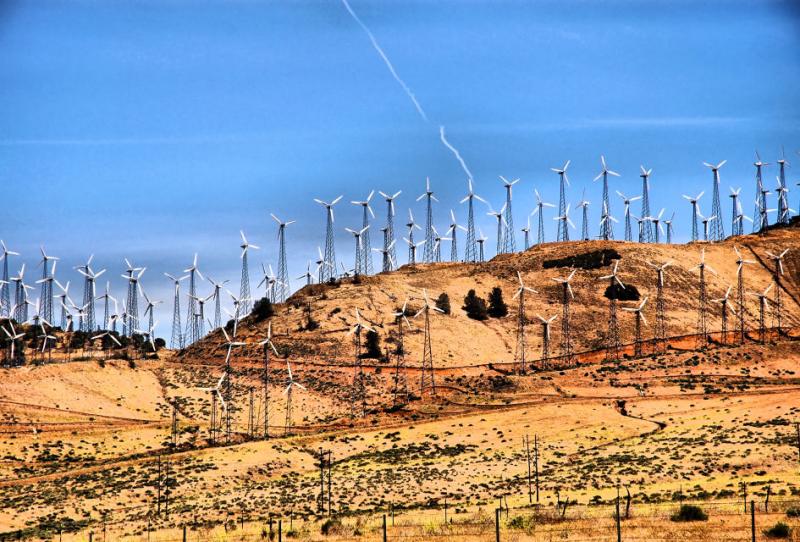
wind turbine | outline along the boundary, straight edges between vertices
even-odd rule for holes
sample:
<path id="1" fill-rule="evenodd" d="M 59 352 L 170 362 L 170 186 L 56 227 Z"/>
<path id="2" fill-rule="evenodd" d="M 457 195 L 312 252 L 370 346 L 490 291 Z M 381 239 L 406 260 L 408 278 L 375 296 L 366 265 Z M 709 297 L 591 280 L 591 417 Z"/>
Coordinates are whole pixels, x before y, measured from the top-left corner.
<path id="1" fill-rule="evenodd" d="M 559 237 L 558 241 L 563 241 L 561 242 L 569 241 L 569 232 L 567 226 L 568 225 L 575 229 L 575 225 L 574 224 L 569 217 L 569 212 L 570 204 L 567 204 L 562 215 L 553 218 L 559 222 L 558 230 L 559 232 Z"/>
<path id="2" fill-rule="evenodd" d="M 382 254 L 382 272 L 390 272 L 395 266 L 395 262 L 391 254 L 391 252 L 394 247 L 395 241 L 392 241 L 386 248 L 380 249 L 374 248 L 373 251 L 378 252 Z"/>
<path id="3" fill-rule="evenodd" d="M 374 194 L 374 190 L 372 190 L 364 201 L 351 201 L 351 204 L 357 205 L 362 207 L 362 217 L 361 254 L 362 259 L 361 268 L 363 274 L 369 275 L 373 274 L 373 265 L 371 253 L 371 245 L 369 231 L 369 217 L 375 218 L 374 212 L 369 204 Z"/>
<path id="4" fill-rule="evenodd" d="M 531 216 L 538 214 L 537 243 L 539 245 L 545 242 L 544 223 L 543 211 L 544 207 L 556 207 L 552 203 L 548 203 L 543 201 L 537 189 L 534 189 L 537 202 L 535 209 L 531 214 Z"/>
<path id="5" fill-rule="evenodd" d="M 520 229 L 524 236 L 524 250 L 528 250 L 530 247 L 530 231 L 531 227 L 530 220 L 530 215 L 528 215 L 526 225 Z"/>
<path id="6" fill-rule="evenodd" d="M 210 435 L 212 441 L 216 440 L 216 434 L 217 430 L 216 421 L 216 401 L 218 399 L 224 412 L 227 412 L 227 405 L 221 391 L 222 384 L 228 376 L 227 370 L 220 378 L 214 387 L 198 388 L 199 391 L 209 392 L 211 396 L 212 400 L 211 420 L 210 427 Z"/>
<path id="7" fill-rule="evenodd" d="M 476 240 L 479 248 L 479 262 L 485 262 L 484 244 L 489 238 L 485 236 L 480 228 L 478 228 L 479 236 Z"/>
<path id="8" fill-rule="evenodd" d="M 611 211 L 608 190 L 608 175 L 619 177 L 620 175 L 616 172 L 610 170 L 607 166 L 604 156 L 601 155 L 602 170 L 594 179 L 595 182 L 601 178 L 603 179 L 603 194 L 602 198 L 603 208 L 603 214 L 601 224 L 600 238 L 604 240 L 610 240 L 614 238 L 613 231 L 613 226 L 610 220 L 607 219 Z"/>
<path id="9" fill-rule="evenodd" d="M 739 306 L 738 309 L 738 329 L 740 340 L 740 344 L 744 344 L 745 338 L 744 312 L 745 298 L 745 291 L 743 275 L 744 265 L 749 264 L 755 264 L 756 261 L 744 259 L 738 247 L 734 245 L 734 250 L 736 254 L 737 272 L 737 302 Z"/>
<path id="10" fill-rule="evenodd" d="M 7 336 L 10 342 L 10 356 L 11 362 L 13 365 L 15 361 L 16 343 L 17 340 L 24 338 L 25 332 L 17 333 L 14 326 L 13 321 L 9 320 L 8 323 L 11 329 L 10 333 L 5 327 L 2 328 L 4 332 Z"/>
<path id="11" fill-rule="evenodd" d="M 250 249 L 258 250 L 260 247 L 248 242 L 243 231 L 239 230 L 242 242 L 240 246 L 242 252 L 240 257 L 242 264 L 241 270 L 240 293 L 240 297 L 243 301 L 243 311 L 245 315 L 250 313 L 252 308 L 249 273 L 248 253 Z M 202 335 L 198 331 L 198 338 Z M 196 294 L 193 294 L 197 300 Z"/>
<path id="12" fill-rule="evenodd" d="M 451 220 L 447 234 L 451 240 L 451 252 L 450 259 L 453 263 L 459 261 L 458 255 L 457 238 L 457 232 L 459 228 L 467 233 L 467 229 L 457 223 L 453 210 L 451 208 L 450 212 Z"/>
<path id="13" fill-rule="evenodd" d="M 263 379 L 264 407 L 263 430 L 264 438 L 269 438 L 269 363 L 270 349 L 277 357 L 279 354 L 272 340 L 271 322 L 269 322 L 266 338 L 258 343 L 263 348 L 264 354 L 264 363 L 262 381 Z"/>
<path id="14" fill-rule="evenodd" d="M 221 317 L 221 291 L 230 280 L 225 280 L 221 282 L 214 281 L 211 277 L 207 277 L 208 282 L 214 287 L 213 296 L 215 303 L 214 320 L 212 326 L 212 330 L 220 328 L 222 324 Z M 179 280 L 182 280 L 187 277 L 184 277 Z"/>
<path id="15" fill-rule="evenodd" d="M 173 313 L 171 341 L 170 342 L 170 348 L 175 349 L 183 348 L 183 332 L 181 324 L 180 303 L 180 282 L 190 277 L 186 275 L 178 278 L 168 273 L 163 274 L 172 281 L 174 286 Z"/>
<path id="16" fill-rule="evenodd" d="M 570 365 L 573 360 L 573 352 L 571 328 L 571 319 L 570 302 L 574 295 L 570 282 L 574 277 L 576 271 L 574 268 L 569 275 L 564 278 L 559 277 L 551 279 L 562 285 L 562 290 L 561 300 L 562 306 L 562 326 L 561 330 L 562 334 L 562 357 L 566 365 Z"/>
<path id="17" fill-rule="evenodd" d="M 739 202 L 739 195 L 741 191 L 741 187 L 736 189 L 729 187 L 731 192 L 729 196 L 732 200 L 732 211 L 731 234 L 733 236 L 743 235 L 743 231 L 741 229 L 742 223 L 739 217 L 741 216 L 741 206 Z"/>
<path id="18" fill-rule="evenodd" d="M 441 254 L 441 245 L 442 241 L 451 241 L 451 238 L 441 236 L 438 232 L 435 227 L 433 227 L 434 237 L 434 261 L 438 263 L 442 261 Z"/>
<path id="19" fill-rule="evenodd" d="M 664 273 L 665 269 L 674 263 L 670 260 L 660 265 L 652 263 L 648 259 L 647 265 L 656 270 L 657 274 L 656 292 L 656 327 L 654 337 L 656 345 L 660 346 L 663 351 L 666 351 L 667 329 L 664 290 Z"/>
<path id="20" fill-rule="evenodd" d="M 651 217 L 651 220 L 654 227 L 654 240 L 656 244 L 660 243 L 660 233 L 665 231 L 661 222 L 661 218 L 663 215 L 665 210 L 663 207 L 655 217 Z"/>
<path id="21" fill-rule="evenodd" d="M 324 282 L 324 273 L 325 267 L 333 267 L 330 263 L 325 260 L 321 250 L 319 246 L 317 248 L 318 254 L 318 258 L 315 262 L 317 266 L 316 271 L 318 275 L 318 281 L 320 284 Z"/>
<path id="22" fill-rule="evenodd" d="M 789 224 L 790 218 L 790 212 L 794 211 L 789 208 L 788 197 L 788 189 L 785 176 L 785 168 L 788 164 L 785 157 L 785 151 L 782 146 L 782 156 L 777 162 L 779 166 L 779 174 L 777 178 L 778 186 L 776 190 L 778 193 L 778 223 L 783 224 Z"/>
<path id="23" fill-rule="evenodd" d="M 601 219 L 599 224 L 601 229 L 601 233 L 604 229 L 610 228 L 611 227 L 606 225 L 612 222 L 619 222 L 616 218 L 609 214 L 608 210 L 603 204 L 604 208 L 601 215 Z M 613 232 L 611 238 L 609 239 L 613 239 Z"/>
<path id="24" fill-rule="evenodd" d="M 569 159 L 562 168 L 551 168 L 551 170 L 559 175 L 559 217 L 566 217 L 568 214 L 568 209 L 569 205 L 566 203 L 565 186 L 569 186 L 569 181 L 566 172 L 570 163 Z M 568 241 L 569 237 L 566 220 L 559 221 L 558 228 L 557 241 Z"/>
<path id="25" fill-rule="evenodd" d="M 355 242 L 355 255 L 354 276 L 358 277 L 360 275 L 364 273 L 364 267 L 366 260 L 363 256 L 363 237 L 368 232 L 369 226 L 368 225 L 357 231 L 349 228 L 344 229 L 353 235 Z"/>
<path id="26" fill-rule="evenodd" d="M 361 317 L 359 309 L 357 307 L 354 311 L 356 322 L 348 332 L 347 335 L 354 337 L 355 354 L 354 375 L 352 387 L 351 404 L 351 413 L 353 417 L 363 417 L 366 412 L 366 394 L 364 380 L 362 360 L 362 347 L 361 334 L 363 330 L 374 331 L 373 329 L 363 323 Z"/>
<path id="27" fill-rule="evenodd" d="M 0 258 L 3 262 L 2 280 L 0 282 L 0 315 L 11 316 L 10 293 L 10 285 L 9 268 L 8 264 L 9 260 L 9 256 L 19 256 L 19 253 L 9 250 L 4 241 L 0 240 L 0 244 L 2 247 L 2 254 Z"/>
<path id="28" fill-rule="evenodd" d="M 121 276 L 128 281 L 127 289 L 126 310 L 123 317 L 123 334 L 129 337 L 133 335 L 133 331 L 139 320 L 138 303 L 138 282 L 146 268 L 144 267 L 134 267 L 126 257 L 124 260 L 127 266 L 126 273 Z M 84 292 L 84 305 L 88 305 L 93 312 L 93 287 L 89 289 L 87 276 L 87 285 Z M 88 269 L 92 258 L 91 256 L 85 265 L 84 270 Z"/>
<path id="29" fill-rule="evenodd" d="M 769 251 L 765 251 L 768 257 L 775 262 L 775 269 L 773 273 L 773 279 L 776 286 L 776 290 L 774 303 L 775 307 L 775 315 L 776 325 L 779 335 L 782 333 L 782 310 L 783 306 L 782 301 L 782 291 L 781 278 L 784 273 L 783 264 L 783 259 L 789 251 L 790 249 L 787 248 L 778 254 L 773 253 Z"/>
<path id="30" fill-rule="evenodd" d="M 488 216 L 492 216 L 497 220 L 496 231 L 496 254 L 498 255 L 504 253 L 503 239 L 504 225 L 506 227 L 504 214 L 506 207 L 505 203 L 499 211 L 490 210 L 487 214 Z"/>
<path id="31" fill-rule="evenodd" d="M 550 326 L 557 317 L 557 315 L 554 315 L 548 319 L 546 319 L 537 313 L 536 317 L 540 320 L 543 329 L 542 338 L 542 344 L 541 365 L 542 369 L 546 369 L 548 364 L 550 347 Z"/>
<path id="32" fill-rule="evenodd" d="M 413 233 L 415 228 L 421 231 L 421 227 L 415 223 L 412 212 L 409 208 L 408 212 L 409 216 L 409 220 L 406 224 L 408 231 L 408 237 L 404 238 L 409 246 L 408 264 L 412 265 L 416 265 L 416 248 L 425 242 L 417 243 L 415 245 Z"/>
<path id="33" fill-rule="evenodd" d="M 515 357 L 515 362 L 519 373 L 525 373 L 527 369 L 526 352 L 526 344 L 525 327 L 526 323 L 525 310 L 525 293 L 539 293 L 532 288 L 525 286 L 520 273 L 517 269 L 517 276 L 519 286 L 511 300 L 519 298 L 518 311 L 517 339 Z"/>
<path id="34" fill-rule="evenodd" d="M 184 340 L 188 335 L 189 345 L 200 339 L 199 330 L 195 316 L 197 310 L 195 298 L 197 297 L 196 286 L 196 276 L 203 280 L 203 276 L 198 267 L 198 256 L 195 252 L 192 266 L 182 271 L 189 274 L 189 282 L 188 303 L 186 321 L 187 333 L 184 333 Z M 130 302 L 128 308 L 130 311 Z"/>
<path id="35" fill-rule="evenodd" d="M 111 282 L 107 281 L 104 293 L 101 296 L 97 297 L 97 300 L 103 300 L 104 304 L 103 321 L 102 330 L 109 330 L 108 325 L 110 313 L 110 301 L 113 300 L 116 304 L 116 299 L 110 295 L 110 283 Z"/>
<path id="36" fill-rule="evenodd" d="M 646 170 L 643 165 L 640 165 L 642 184 L 642 195 L 637 198 L 642 200 L 640 216 L 645 217 L 650 217 L 650 212 L 649 183 L 649 178 L 652 172 L 652 168 Z M 652 242 L 653 237 L 651 224 L 644 224 L 643 238 L 645 242 Z"/>
<path id="37" fill-rule="evenodd" d="M 42 316 L 49 321 L 52 321 L 53 313 L 53 308 L 52 304 L 53 298 L 53 291 L 52 287 L 54 278 L 56 265 L 59 259 L 58 257 L 48 255 L 43 246 L 39 246 L 42 258 L 39 263 L 42 268 L 42 278 L 36 282 L 41 284 L 40 299 L 42 312 Z M 52 269 L 49 267 L 52 260 Z"/>
<path id="38" fill-rule="evenodd" d="M 675 215 L 674 211 L 669 219 L 664 221 L 666 225 L 666 244 L 672 244 L 673 224 L 673 220 Z"/>
<path id="39" fill-rule="evenodd" d="M 756 191 L 755 189 L 756 196 L 754 214 L 754 219 L 756 216 L 761 217 L 761 213 L 762 209 L 766 209 L 766 201 L 761 203 L 762 196 L 765 198 L 763 181 L 762 176 L 762 169 L 770 164 L 762 161 L 757 150 L 756 152 L 756 160 L 753 164 L 756 168 Z M 762 223 L 758 223 L 754 222 L 753 227 L 753 233 L 759 231 L 764 227 Z"/>
<path id="40" fill-rule="evenodd" d="M 273 214 L 270 215 L 278 224 L 279 255 L 278 260 L 278 273 L 277 277 L 278 281 L 277 302 L 284 303 L 289 296 L 290 290 L 287 264 L 285 231 L 287 226 L 296 222 L 294 220 L 288 221 L 283 221 Z"/>
<path id="41" fill-rule="evenodd" d="M 310 285 L 313 284 L 313 275 L 310 270 L 311 262 L 312 261 L 308 261 L 307 264 L 307 270 L 304 274 L 297 277 L 296 276 L 296 280 L 305 279 L 306 283 L 306 285 Z"/>
<path id="42" fill-rule="evenodd" d="M 10 278 L 9 280 L 15 284 L 15 302 L 10 312 L 13 314 L 13 319 L 19 322 L 24 322 L 28 320 L 28 312 L 27 307 L 29 303 L 28 300 L 27 290 L 32 290 L 33 288 L 25 283 L 24 280 L 25 264 L 23 263 L 20 268 L 18 275 Z"/>
<path id="43" fill-rule="evenodd" d="M 580 202 L 578 203 L 577 207 L 581 209 L 582 213 L 582 218 L 581 239 L 585 241 L 589 241 L 588 224 L 588 209 L 591 202 L 585 198 L 585 188 Z"/>
<path id="44" fill-rule="evenodd" d="M 624 241 L 632 241 L 632 233 L 631 224 L 630 217 L 631 219 L 630 206 L 631 202 L 642 198 L 642 196 L 628 197 L 624 194 L 618 190 L 616 192 L 619 197 L 622 198 L 624 205 L 624 222 L 625 228 Z"/>
<path id="45" fill-rule="evenodd" d="M 607 347 L 607 358 L 611 360 L 620 360 L 620 339 L 619 326 L 617 316 L 617 302 L 618 298 L 617 287 L 625 290 L 625 286 L 617 275 L 619 260 L 615 260 L 611 273 L 600 277 L 599 280 L 609 280 L 609 285 L 606 291 L 606 295 L 609 300 L 608 344 Z"/>
<path id="46" fill-rule="evenodd" d="M 333 206 L 339 202 L 344 197 L 340 195 L 329 203 L 325 201 L 315 198 L 314 201 L 323 206 L 326 210 L 326 236 L 324 256 L 323 260 L 329 264 L 329 268 L 321 267 L 322 273 L 320 283 L 325 282 L 336 278 L 336 266 L 335 245 L 333 225 L 334 223 L 334 217 Z"/>
<path id="47" fill-rule="evenodd" d="M 728 343 L 728 313 L 729 311 L 733 312 L 729 305 L 729 298 L 732 288 L 730 285 L 723 297 L 718 299 L 714 299 L 713 301 L 721 304 L 721 337 L 723 345 Z"/>
<path id="48" fill-rule="evenodd" d="M 423 289 L 423 294 L 424 306 L 413 316 L 416 318 L 424 313 L 424 328 L 423 355 L 421 364 L 420 387 L 420 394 L 424 393 L 429 388 L 431 392 L 435 396 L 436 392 L 431 342 L 430 319 L 430 311 L 432 310 L 443 313 L 444 311 L 431 304 L 426 289 Z"/>
<path id="49" fill-rule="evenodd" d="M 766 317 L 768 298 L 767 296 L 769 291 L 774 287 L 774 283 L 770 283 L 763 292 L 749 292 L 753 297 L 757 297 L 759 301 L 759 340 L 762 344 L 766 342 Z"/>
<path id="50" fill-rule="evenodd" d="M 409 330 L 411 326 L 406 314 L 407 310 L 408 298 L 406 298 L 400 310 L 392 313 L 398 325 L 398 337 L 396 353 L 397 357 L 396 362 L 393 392 L 393 405 L 398 406 L 402 404 L 406 404 L 409 400 L 409 393 L 406 372 L 403 322 Z M 401 403 L 400 399 L 401 397 L 405 398 Z"/>
<path id="51" fill-rule="evenodd" d="M 403 191 L 398 191 L 392 195 L 379 191 L 379 195 L 384 198 L 387 204 L 387 215 L 384 238 L 384 250 L 387 250 L 392 262 L 397 262 L 397 257 L 396 250 L 394 246 L 395 237 L 394 228 L 394 222 L 395 210 L 394 201 Z"/>
<path id="52" fill-rule="evenodd" d="M 703 195 L 705 191 L 701 191 L 697 196 L 693 197 L 684 194 L 682 197 L 688 201 L 689 201 L 692 206 L 692 235 L 691 239 L 693 242 L 698 241 L 698 203 L 700 199 Z"/>
<path id="53" fill-rule="evenodd" d="M 468 203 L 467 237 L 466 244 L 464 261 L 473 263 L 478 261 L 476 233 L 474 217 L 474 200 L 476 199 L 488 205 L 488 203 L 474 192 L 473 187 L 472 180 L 468 178 L 468 194 L 459 202 L 462 204 L 466 202 Z M 408 238 L 413 241 L 413 237 Z"/>
<path id="54" fill-rule="evenodd" d="M 295 381 L 288 360 L 287 363 L 287 369 L 288 375 L 287 386 L 283 392 L 287 399 L 285 429 L 285 434 L 288 434 L 293 425 L 292 412 L 292 397 L 293 389 L 295 386 L 305 391 L 306 389 L 304 386 Z"/>
<path id="55" fill-rule="evenodd" d="M 648 301 L 648 297 L 644 297 L 639 305 L 633 308 L 627 307 L 622 308 L 625 311 L 632 312 L 635 316 L 635 338 L 634 355 L 640 358 L 643 354 L 642 323 L 647 325 L 647 321 L 643 313 L 644 307 Z"/>
<path id="56" fill-rule="evenodd" d="M 140 283 L 139 286 L 140 292 L 144 299 L 146 303 L 146 307 L 144 312 L 144 316 L 147 317 L 149 316 L 148 325 L 149 330 L 154 327 L 154 309 L 156 305 L 163 303 L 163 301 L 159 300 L 153 301 L 148 297 Z"/>
<path id="57" fill-rule="evenodd" d="M 67 302 L 72 302 L 69 296 L 68 290 L 69 292 L 70 281 L 67 281 L 65 285 L 63 285 L 56 280 L 57 286 L 61 289 L 62 293 L 55 296 L 59 299 L 61 310 L 60 326 L 63 331 L 67 331 L 66 328 L 66 320 L 68 309 Z"/>
<path id="58" fill-rule="evenodd" d="M 84 282 L 83 305 L 87 307 L 84 321 L 82 331 L 93 332 L 96 330 L 95 321 L 95 307 L 96 279 L 100 277 L 105 271 L 105 269 L 95 273 L 90 266 L 93 256 L 92 254 L 83 266 L 79 266 L 75 268 L 84 278 Z"/>
<path id="59" fill-rule="evenodd" d="M 720 203 L 719 186 L 720 183 L 719 170 L 728 160 L 724 160 L 716 165 L 705 162 L 702 163 L 711 169 L 713 174 L 712 210 L 711 211 L 712 216 L 716 217 L 720 217 L 722 212 Z M 717 220 L 713 223 L 710 235 L 710 241 L 722 241 L 725 237 L 724 228 L 721 220 Z"/>
<path id="60" fill-rule="evenodd" d="M 703 229 L 703 240 L 707 242 L 709 239 L 709 224 L 716 221 L 717 217 L 715 214 L 709 217 L 704 217 L 698 209 L 697 215 L 701 220 L 702 225 Z"/>
<path id="61" fill-rule="evenodd" d="M 707 320 L 707 295 L 705 273 L 706 269 L 713 274 L 717 275 L 716 271 L 709 265 L 705 261 L 705 249 L 702 247 L 701 252 L 700 262 L 694 267 L 689 270 L 690 272 L 696 269 L 699 271 L 699 292 L 698 321 L 697 325 L 698 345 L 701 348 L 705 348 L 708 343 Z"/>
<path id="62" fill-rule="evenodd" d="M 421 201 L 424 197 L 426 200 L 426 216 L 425 237 L 425 241 L 423 253 L 423 263 L 430 263 L 434 261 L 434 241 L 433 236 L 434 232 L 433 228 L 432 201 L 440 201 L 434 196 L 434 192 L 431 190 L 429 178 L 426 178 L 426 191 L 418 197 L 416 201 Z"/>
<path id="63" fill-rule="evenodd" d="M 514 231 L 512 207 L 512 189 L 513 185 L 519 182 L 519 178 L 510 181 L 504 177 L 500 176 L 506 190 L 506 199 L 504 207 L 505 211 L 504 218 L 505 227 L 503 235 L 503 253 L 512 253 L 516 252 L 515 232 Z"/>

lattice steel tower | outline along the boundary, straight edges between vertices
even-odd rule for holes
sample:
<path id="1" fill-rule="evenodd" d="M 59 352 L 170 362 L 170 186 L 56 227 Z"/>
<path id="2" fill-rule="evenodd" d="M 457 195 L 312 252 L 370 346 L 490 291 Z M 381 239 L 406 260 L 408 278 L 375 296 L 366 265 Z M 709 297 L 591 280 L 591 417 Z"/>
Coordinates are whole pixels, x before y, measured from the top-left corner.
<path id="1" fill-rule="evenodd" d="M 408 229 L 408 237 L 404 240 L 406 240 L 409 247 L 408 258 L 408 263 L 411 265 L 416 265 L 416 250 L 417 246 L 414 241 L 414 229 L 422 230 L 415 222 L 413 215 L 411 210 L 409 208 L 408 212 L 409 216 L 409 221 L 405 224 Z"/>
<path id="2" fill-rule="evenodd" d="M 617 302 L 618 300 L 617 287 L 624 289 L 625 287 L 617 275 L 619 260 L 615 260 L 611 274 L 600 277 L 600 280 L 608 280 L 609 284 L 606 291 L 609 302 L 608 340 L 607 347 L 607 359 L 612 360 L 620 360 L 620 336 L 617 312 Z"/>
<path id="3" fill-rule="evenodd" d="M 426 191 L 416 199 L 419 201 L 426 198 L 426 213 L 425 242 L 423 248 L 423 263 L 430 263 L 435 261 L 435 252 L 434 239 L 435 233 L 433 224 L 432 209 L 432 201 L 438 201 L 433 194 L 434 194 L 430 187 L 430 183 L 429 178 L 426 178 Z"/>
<path id="4" fill-rule="evenodd" d="M 756 150 L 756 156 L 757 160 L 753 164 L 756 168 L 756 190 L 755 207 L 753 217 L 753 233 L 760 231 L 763 226 L 763 221 L 761 218 L 764 213 L 762 213 L 762 209 L 766 209 L 766 202 L 762 203 L 762 199 L 765 200 L 764 193 L 764 188 L 762 174 L 762 168 L 769 165 L 769 164 L 762 161 L 758 152 Z M 755 217 L 759 217 L 759 220 L 755 220 Z"/>
<path id="5" fill-rule="evenodd" d="M 272 218 L 277 222 L 278 226 L 279 253 L 278 262 L 277 286 L 275 296 L 278 302 L 283 303 L 289 297 L 290 289 L 287 265 L 285 231 L 287 226 L 293 224 L 294 220 L 283 222 L 272 213 Z"/>
<path id="6" fill-rule="evenodd" d="M 395 243 L 394 222 L 395 211 L 394 200 L 403 192 L 398 190 L 395 194 L 391 195 L 379 191 L 379 194 L 384 198 L 387 203 L 387 214 L 384 238 L 384 245 L 383 249 L 387 251 L 390 261 L 393 262 L 393 266 L 399 266 L 397 258 Z"/>
<path id="7" fill-rule="evenodd" d="M 334 219 L 333 206 L 341 200 L 341 194 L 330 203 L 317 199 L 313 200 L 326 208 L 326 237 L 324 253 L 324 262 L 320 270 L 320 282 L 324 282 L 336 279 L 336 265 L 337 265 L 335 252 L 334 229 Z"/>
<path id="8" fill-rule="evenodd" d="M 643 218 L 651 216 L 649 193 L 649 178 L 652 172 L 652 168 L 647 170 L 640 164 L 642 183 L 642 194 L 640 197 L 642 201 L 641 208 L 641 212 L 640 216 Z M 643 231 L 642 237 L 644 242 L 650 243 L 653 242 L 653 225 L 649 222 L 642 223 Z"/>
<path id="9" fill-rule="evenodd" d="M 570 162 L 569 159 L 561 169 L 551 168 L 552 171 L 556 172 L 559 176 L 559 217 L 563 217 L 567 215 L 567 205 L 565 191 L 565 184 L 569 183 L 566 172 Z M 566 220 L 558 220 L 557 242 L 569 241 L 568 225 Z"/>
<path id="10" fill-rule="evenodd" d="M 703 164 L 712 170 L 713 176 L 712 207 L 711 215 L 717 218 L 710 226 L 709 239 L 714 242 L 722 241 L 725 237 L 723 222 L 721 219 L 722 215 L 720 202 L 719 187 L 720 181 L 719 170 L 728 160 L 724 160 L 717 165 L 713 165 L 705 162 Z"/>
<path id="11" fill-rule="evenodd" d="M 500 178 L 504 184 L 506 191 L 506 197 L 504 217 L 505 227 L 503 234 L 503 253 L 512 253 L 516 252 L 516 246 L 512 207 L 512 189 L 513 185 L 519 182 L 519 178 L 509 182 L 505 177 L 501 176 Z"/>
<path id="12" fill-rule="evenodd" d="M 195 316 L 197 312 L 196 276 L 203 278 L 197 266 L 197 255 L 195 252 L 192 266 L 183 272 L 189 273 L 189 286 L 188 303 L 186 321 L 186 331 L 183 336 L 182 341 L 184 345 L 188 344 L 192 344 L 200 338 L 198 325 Z M 237 313 L 236 316 L 237 320 L 240 315 Z"/>
<path id="13" fill-rule="evenodd" d="M 374 190 L 372 190 L 364 201 L 351 201 L 351 204 L 362 206 L 362 229 L 363 233 L 361 237 L 361 256 L 363 260 L 361 267 L 363 275 L 372 275 L 374 272 L 372 257 L 372 250 L 370 238 L 369 223 L 370 214 L 374 218 L 375 216 L 369 204 L 374 194 Z"/>
<path id="14" fill-rule="evenodd" d="M 789 224 L 790 218 L 790 212 L 788 200 L 788 188 L 786 184 L 785 169 L 787 162 L 785 158 L 785 152 L 777 162 L 779 166 L 778 187 L 778 218 L 777 223 L 782 224 Z"/>
<path id="15" fill-rule="evenodd" d="M 619 177 L 619 173 L 609 170 L 605 161 L 604 156 L 601 156 L 602 171 L 593 179 L 596 181 L 601 178 L 603 185 L 602 208 L 603 214 L 601 218 L 601 225 L 600 238 L 604 240 L 610 240 L 614 238 L 612 221 L 610 219 L 611 210 L 608 189 L 608 175 Z"/>
<path id="16" fill-rule="evenodd" d="M 462 204 L 467 202 L 468 206 L 468 214 L 467 235 L 464 261 L 473 263 L 478 261 L 477 246 L 476 230 L 474 218 L 474 209 L 473 200 L 476 199 L 486 204 L 486 201 L 475 193 L 474 194 L 472 180 L 468 178 L 468 193 L 461 201 Z"/>

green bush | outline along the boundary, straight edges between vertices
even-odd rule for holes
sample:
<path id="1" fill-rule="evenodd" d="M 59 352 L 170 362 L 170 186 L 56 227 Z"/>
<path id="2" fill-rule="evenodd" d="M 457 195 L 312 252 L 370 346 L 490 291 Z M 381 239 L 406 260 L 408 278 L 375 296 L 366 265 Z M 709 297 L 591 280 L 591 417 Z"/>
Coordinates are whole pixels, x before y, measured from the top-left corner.
<path id="1" fill-rule="evenodd" d="M 795 518 L 796 517 L 800 517 L 800 508 L 795 507 L 791 507 L 786 511 L 786 515 L 789 517 Z"/>
<path id="2" fill-rule="evenodd" d="M 362 354 L 362 358 L 381 358 L 380 340 L 379 336 L 377 332 L 373 330 L 368 330 L 366 336 L 366 350 L 364 354 Z"/>
<path id="3" fill-rule="evenodd" d="M 764 535 L 768 538 L 782 539 L 786 539 L 790 537 L 791 533 L 791 528 L 785 523 L 779 521 L 774 525 L 768 529 L 764 529 Z"/>
<path id="4" fill-rule="evenodd" d="M 678 512 L 670 517 L 671 520 L 677 522 L 704 521 L 708 520 L 708 516 L 699 506 L 687 504 L 683 504 Z"/>

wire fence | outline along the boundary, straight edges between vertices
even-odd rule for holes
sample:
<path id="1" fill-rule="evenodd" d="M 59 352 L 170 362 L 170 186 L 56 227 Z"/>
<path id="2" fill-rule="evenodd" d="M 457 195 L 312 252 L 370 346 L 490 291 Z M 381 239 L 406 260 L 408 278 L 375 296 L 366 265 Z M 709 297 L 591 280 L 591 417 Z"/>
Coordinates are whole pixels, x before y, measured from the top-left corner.
<path id="1" fill-rule="evenodd" d="M 222 522 L 186 523 L 136 525 L 123 521 L 94 526 L 92 530 L 69 534 L 50 533 L 50 539 L 65 541 L 109 542 L 119 540 L 143 542 L 270 541 L 349 542 L 419 542 L 445 540 L 464 542 L 551 542 L 555 540 L 610 542 L 632 541 L 679 542 L 690 540 L 727 541 L 761 541 L 779 539 L 800 540 L 800 500 L 780 498 L 755 500 L 705 501 L 650 503 L 632 503 L 624 497 L 610 504 L 581 504 L 560 501 L 556 504 L 493 508 L 460 505 L 408 510 L 390 509 L 385 512 L 345 516 L 292 517 L 247 519 L 228 516 Z M 32 537 L 0 534 L 0 541 Z M 41 532 L 34 538 L 47 539 Z"/>

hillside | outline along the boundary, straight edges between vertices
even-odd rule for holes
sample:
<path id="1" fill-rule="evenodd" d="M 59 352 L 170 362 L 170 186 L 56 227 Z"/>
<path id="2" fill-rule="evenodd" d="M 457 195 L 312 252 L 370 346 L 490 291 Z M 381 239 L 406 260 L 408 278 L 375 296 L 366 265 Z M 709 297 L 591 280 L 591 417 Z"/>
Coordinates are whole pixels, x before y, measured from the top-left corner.
<path id="1" fill-rule="evenodd" d="M 608 283 L 598 278 L 609 273 L 614 260 L 619 261 L 619 276 L 634 300 L 620 302 L 620 307 L 639 305 L 635 299 L 650 298 L 643 312 L 649 323 L 655 320 L 656 271 L 646 263 L 674 262 L 665 272 L 667 335 L 678 336 L 696 333 L 699 279 L 697 271 L 691 271 L 705 249 L 706 261 L 718 274 L 707 273 L 708 300 L 722 297 L 729 286 L 736 286 L 736 245 L 746 258 L 756 263 L 744 266 L 745 290 L 761 292 L 772 282 L 774 264 L 765 253 L 791 249 L 784 260 L 785 273 L 783 280 L 784 327 L 795 326 L 800 320 L 800 228 L 771 229 L 765 235 L 748 235 L 716 244 L 696 243 L 677 245 L 595 241 L 544 244 L 519 253 L 500 255 L 487 262 L 475 264 L 445 263 L 405 266 L 396 271 L 330 285 L 310 285 L 297 292 L 284 304 L 275 306 L 275 316 L 270 319 L 276 344 L 289 360 L 352 362 L 354 349 L 348 331 L 355 321 L 355 309 L 378 331 L 383 347 L 396 341 L 398 332 L 393 315 L 409 297 L 408 313 L 415 314 L 420 307 L 424 288 L 432 301 L 442 293 L 449 295 L 453 312 L 449 315 L 433 313 L 430 324 L 435 367 L 447 368 L 514 361 L 518 309 L 513 297 L 517 287 L 516 272 L 520 272 L 526 285 L 539 292 L 526 295 L 526 313 L 528 321 L 528 358 L 538 358 L 541 350 L 541 328 L 535 315 L 558 316 L 552 327 L 551 355 L 560 353 L 561 287 L 551 279 L 568 275 L 574 267 L 572 311 L 573 340 L 575 351 L 598 350 L 607 343 L 608 300 L 604 295 Z M 478 321 L 468 318 L 462 307 L 464 297 L 471 288 L 484 299 L 495 285 L 500 287 L 509 309 L 509 316 Z M 216 332 L 179 354 L 178 360 L 223 360 L 222 333 Z M 423 336 L 421 316 L 404 332 L 407 365 L 419 365 Z M 266 335 L 267 321 L 255 322 L 247 317 L 239 324 L 239 339 L 255 343 Z M 621 342 L 633 343 L 633 314 L 620 310 Z M 746 320 L 751 329 L 757 327 L 759 307 L 757 297 L 746 295 Z M 710 302 L 709 331 L 720 328 L 720 304 Z M 237 353 L 237 359 L 259 359 L 259 349 L 245 349 Z M 306 331 L 309 308 L 318 328 Z M 652 329 L 644 329 L 645 336 L 652 336 Z M 767 325 L 772 325 L 771 313 Z"/>

